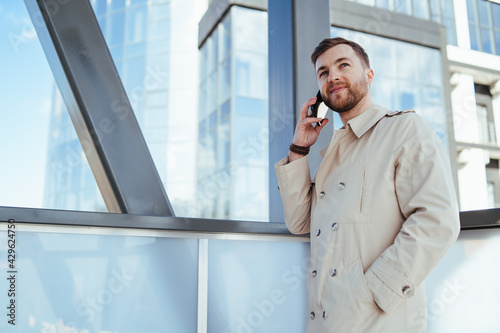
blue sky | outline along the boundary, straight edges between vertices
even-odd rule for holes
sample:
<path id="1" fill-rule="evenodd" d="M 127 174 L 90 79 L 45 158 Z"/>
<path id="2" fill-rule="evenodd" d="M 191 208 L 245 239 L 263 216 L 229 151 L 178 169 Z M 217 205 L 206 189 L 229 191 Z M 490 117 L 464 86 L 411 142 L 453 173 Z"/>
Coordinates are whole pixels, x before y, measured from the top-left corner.
<path id="1" fill-rule="evenodd" d="M 50 110 L 54 80 L 40 44 L 37 37 L 23 1 L 0 0 L 0 104 L 1 108 L 0 115 L 0 206 L 42 207 L 45 175 Z"/>

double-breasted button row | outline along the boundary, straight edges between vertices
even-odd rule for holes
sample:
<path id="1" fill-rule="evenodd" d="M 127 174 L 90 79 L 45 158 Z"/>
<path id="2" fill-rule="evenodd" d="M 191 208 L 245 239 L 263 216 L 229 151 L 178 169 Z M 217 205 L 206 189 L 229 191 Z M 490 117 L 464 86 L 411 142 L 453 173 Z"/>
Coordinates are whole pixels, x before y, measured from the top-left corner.
<path id="1" fill-rule="evenodd" d="M 328 315 L 328 313 L 325 309 L 322 314 L 323 319 L 327 319 Z M 310 316 L 309 316 L 311 320 L 314 320 L 316 316 L 314 311 L 312 312 L 310 312 Z"/>
<path id="2" fill-rule="evenodd" d="M 346 186 L 347 185 L 343 182 L 339 182 L 339 184 L 337 186 L 338 190 L 344 190 Z M 325 191 L 321 191 L 319 194 L 319 198 L 321 199 L 325 197 L 326 194 Z"/>
<path id="3" fill-rule="evenodd" d="M 333 277 L 337 275 L 337 271 L 334 267 L 330 273 L 330 277 L 331 276 Z M 314 279 L 317 275 L 317 270 L 313 270 L 311 274 L 311 275 Z"/>
<path id="4" fill-rule="evenodd" d="M 337 222 L 333 222 L 335 223 L 332 223 L 331 227 L 332 231 L 337 231 L 339 227 L 338 223 Z M 316 236 L 320 236 L 321 232 L 321 229 L 318 228 L 316 231 Z"/>

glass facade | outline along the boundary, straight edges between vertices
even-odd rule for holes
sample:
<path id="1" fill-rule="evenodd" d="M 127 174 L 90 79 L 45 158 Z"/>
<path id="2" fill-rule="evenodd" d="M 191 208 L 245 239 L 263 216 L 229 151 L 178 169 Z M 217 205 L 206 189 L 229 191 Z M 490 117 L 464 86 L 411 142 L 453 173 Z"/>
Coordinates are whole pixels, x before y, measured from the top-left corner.
<path id="1" fill-rule="evenodd" d="M 141 1 L 93 0 L 92 4 L 103 33 L 156 166 L 177 216 L 195 216 L 195 184 L 196 170 L 195 165 L 197 113 L 193 111 L 186 117 L 186 112 L 197 109 L 198 56 L 196 26 L 205 4 L 203 0 L 177 1 L 169 0 Z M 105 207 L 64 105 L 56 94 L 51 119 L 50 140 L 45 205 L 50 207 L 75 210 L 106 211 Z M 198 15 L 191 11 L 192 6 L 198 8 Z"/>
<path id="2" fill-rule="evenodd" d="M 61 209 L 92 211 L 106 211 L 106 207 L 98 189 L 93 175 L 88 163 L 68 112 L 60 94 L 54 87 L 53 101 L 50 120 L 48 152 L 47 157 L 45 190 L 44 201 L 44 206 L 52 208 Z"/>
<path id="3" fill-rule="evenodd" d="M 445 26 L 447 39 L 448 44 L 457 45 L 457 40 L 455 22 L 455 17 L 453 4 L 453 0 L 347 0 L 365 5 L 372 6 L 415 17 L 426 20 L 431 20 Z"/>
<path id="4" fill-rule="evenodd" d="M 428 123 L 435 131 L 445 145 L 448 146 L 448 138 L 442 73 L 441 56 L 439 50 L 429 48 L 409 43 L 348 30 L 336 27 L 331 27 L 331 37 L 339 36 L 356 41 L 362 45 L 370 58 L 370 64 L 375 73 L 375 80 L 371 90 L 374 103 L 379 104 L 393 110 L 415 109 Z M 336 113 L 334 123 L 338 127 L 342 126 L 340 119 Z"/>
<path id="5" fill-rule="evenodd" d="M 485 0 L 467 0 L 467 8 L 471 49 L 493 54 L 500 55 L 500 4 Z"/>
<path id="6" fill-rule="evenodd" d="M 198 161 L 198 205 L 201 217 L 259 221 L 268 221 L 268 151 L 267 42 L 267 13 L 260 11 L 236 6 L 232 6 L 229 12 L 200 49 L 201 55 Z"/>

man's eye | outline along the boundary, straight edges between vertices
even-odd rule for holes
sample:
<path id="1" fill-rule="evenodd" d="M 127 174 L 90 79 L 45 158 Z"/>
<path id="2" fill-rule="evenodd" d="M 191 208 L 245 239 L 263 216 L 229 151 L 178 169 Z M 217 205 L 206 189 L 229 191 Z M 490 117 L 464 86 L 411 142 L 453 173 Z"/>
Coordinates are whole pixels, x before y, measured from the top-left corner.
<path id="1" fill-rule="evenodd" d="M 319 76 L 320 77 L 322 77 L 326 75 L 328 73 L 326 72 L 321 72 Z"/>
<path id="2" fill-rule="evenodd" d="M 340 66 L 342 68 L 347 67 L 350 65 L 347 63 L 342 63 Z"/>

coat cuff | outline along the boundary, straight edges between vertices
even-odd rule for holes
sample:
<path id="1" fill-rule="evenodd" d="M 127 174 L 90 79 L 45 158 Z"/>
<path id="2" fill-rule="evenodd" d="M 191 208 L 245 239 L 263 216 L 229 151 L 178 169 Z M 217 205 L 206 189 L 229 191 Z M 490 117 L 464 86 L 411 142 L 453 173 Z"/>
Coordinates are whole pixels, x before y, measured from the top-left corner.
<path id="1" fill-rule="evenodd" d="M 381 309 L 386 313 L 390 313 L 398 307 L 402 301 L 409 298 L 414 295 L 415 286 L 406 279 L 390 265 L 384 262 L 382 258 L 378 258 L 373 264 L 365 273 L 365 278 L 368 286 L 373 294 L 374 300 Z"/>

